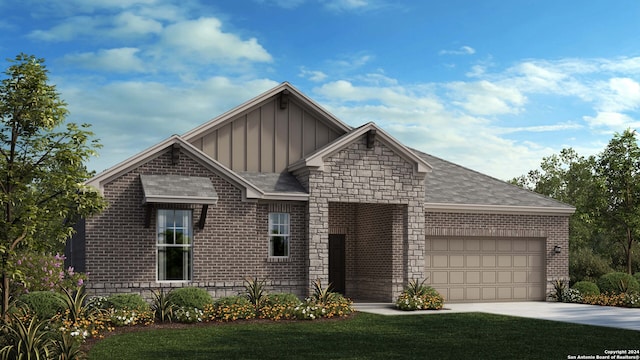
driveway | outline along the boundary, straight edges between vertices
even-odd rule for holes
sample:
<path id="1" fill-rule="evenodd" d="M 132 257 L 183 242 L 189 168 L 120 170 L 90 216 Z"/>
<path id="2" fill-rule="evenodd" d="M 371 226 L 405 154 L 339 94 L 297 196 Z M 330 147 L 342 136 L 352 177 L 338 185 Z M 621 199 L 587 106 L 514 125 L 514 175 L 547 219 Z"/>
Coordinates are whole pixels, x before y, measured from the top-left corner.
<path id="1" fill-rule="evenodd" d="M 423 311 L 402 311 L 395 309 L 394 304 L 384 303 L 354 303 L 355 310 L 385 315 L 409 315 L 440 314 L 474 312 L 480 312 L 501 315 L 523 317 L 590 325 L 612 327 L 640 331 L 640 308 L 625 308 L 567 303 L 547 302 L 514 302 L 492 303 L 473 303 L 445 304 L 445 309 L 438 311 L 429 310 Z"/>

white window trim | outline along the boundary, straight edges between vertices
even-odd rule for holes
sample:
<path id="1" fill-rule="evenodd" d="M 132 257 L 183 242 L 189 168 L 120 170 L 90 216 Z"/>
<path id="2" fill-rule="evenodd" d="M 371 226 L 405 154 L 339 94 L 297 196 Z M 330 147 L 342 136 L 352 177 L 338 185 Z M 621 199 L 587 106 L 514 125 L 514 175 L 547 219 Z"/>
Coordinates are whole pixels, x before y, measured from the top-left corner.
<path id="1" fill-rule="evenodd" d="M 290 242 L 291 238 L 291 218 L 290 213 L 286 212 L 270 212 L 268 215 L 268 254 L 270 259 L 286 259 L 290 258 L 291 252 Z M 288 255 L 282 256 L 272 255 L 272 238 L 277 236 L 278 237 L 286 237 L 286 254 Z M 286 215 L 286 220 L 287 220 L 285 224 L 276 224 L 279 225 L 286 225 L 287 230 L 286 234 L 272 234 L 273 223 L 272 219 L 272 215 L 277 215 Z"/>
<path id="2" fill-rule="evenodd" d="M 178 209 L 162 208 L 157 210 L 156 217 L 156 228 L 155 251 L 156 259 L 155 263 L 156 281 L 158 283 L 188 283 L 192 281 L 193 277 L 193 232 L 194 228 L 193 219 L 193 214 L 192 210 L 186 209 Z M 159 252 L 159 248 L 182 247 L 186 245 L 166 244 L 159 244 L 160 212 L 162 211 L 188 211 L 188 230 L 190 238 L 190 241 L 188 245 L 189 250 L 189 268 L 188 279 L 184 280 L 160 280 Z"/>

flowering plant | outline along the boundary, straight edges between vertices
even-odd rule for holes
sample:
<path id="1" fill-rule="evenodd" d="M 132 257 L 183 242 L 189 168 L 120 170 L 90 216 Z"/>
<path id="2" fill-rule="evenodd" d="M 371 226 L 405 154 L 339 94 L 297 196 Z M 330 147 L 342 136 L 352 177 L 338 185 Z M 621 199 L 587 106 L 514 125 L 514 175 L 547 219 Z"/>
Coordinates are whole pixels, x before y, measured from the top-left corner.
<path id="1" fill-rule="evenodd" d="M 19 257 L 16 263 L 17 269 L 22 275 L 22 281 L 16 285 L 18 293 L 27 293 L 31 291 L 60 291 L 63 289 L 72 289 L 81 287 L 87 281 L 87 274 L 76 272 L 73 267 L 64 268 L 65 256 L 58 253 L 54 255 L 50 254 L 27 253 Z"/>

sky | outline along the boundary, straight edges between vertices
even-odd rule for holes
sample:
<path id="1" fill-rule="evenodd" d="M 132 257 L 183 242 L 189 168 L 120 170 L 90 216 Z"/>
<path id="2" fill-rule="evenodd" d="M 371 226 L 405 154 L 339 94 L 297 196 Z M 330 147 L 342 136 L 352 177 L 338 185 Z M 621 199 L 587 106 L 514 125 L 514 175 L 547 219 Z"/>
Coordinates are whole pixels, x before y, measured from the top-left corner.
<path id="1" fill-rule="evenodd" d="M 98 173 L 175 134 L 182 134 L 286 80 L 347 124 L 356 127 L 372 121 L 406 145 L 506 181 L 538 167 L 542 159 L 570 146 L 583 156 L 599 154 L 616 132 L 640 128 L 640 0 L 445 0 L 437 1 L 343 0 L 0 0 L 0 69 L 5 70 L 20 52 L 45 59 L 50 79 L 68 106 L 68 122 L 88 123 L 103 146 L 87 166 Z"/>

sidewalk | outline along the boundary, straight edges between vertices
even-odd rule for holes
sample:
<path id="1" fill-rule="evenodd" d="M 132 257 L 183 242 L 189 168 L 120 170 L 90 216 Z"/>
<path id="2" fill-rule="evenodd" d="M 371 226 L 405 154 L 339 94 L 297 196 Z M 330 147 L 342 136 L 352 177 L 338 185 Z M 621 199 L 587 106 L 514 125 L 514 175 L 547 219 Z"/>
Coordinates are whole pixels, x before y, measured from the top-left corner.
<path id="1" fill-rule="evenodd" d="M 640 308 L 625 308 L 567 303 L 547 302 L 513 302 L 491 303 L 468 303 L 446 304 L 443 310 L 403 311 L 397 310 L 392 303 L 355 303 L 354 306 L 357 311 L 372 313 L 382 315 L 432 315 L 456 313 L 479 312 L 501 315 L 522 317 L 590 325 L 619 328 L 640 331 Z"/>

